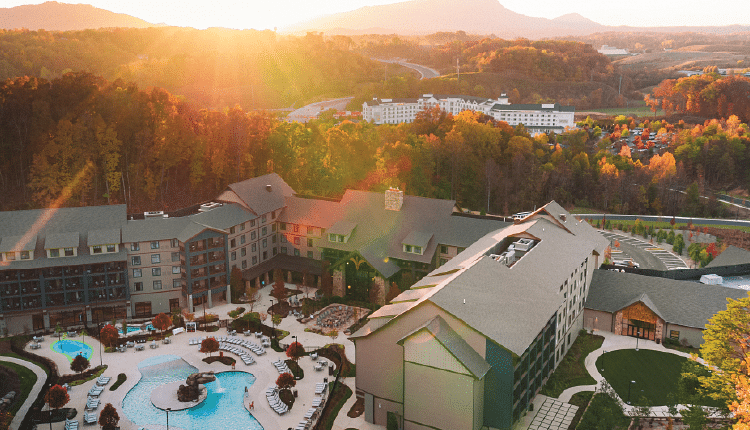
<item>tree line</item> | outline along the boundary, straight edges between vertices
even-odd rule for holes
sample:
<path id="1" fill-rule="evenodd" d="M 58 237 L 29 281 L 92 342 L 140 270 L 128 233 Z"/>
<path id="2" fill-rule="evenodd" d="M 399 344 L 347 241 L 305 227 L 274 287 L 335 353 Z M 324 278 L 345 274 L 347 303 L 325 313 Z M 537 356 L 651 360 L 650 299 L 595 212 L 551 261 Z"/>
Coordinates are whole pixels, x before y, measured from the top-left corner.
<path id="1" fill-rule="evenodd" d="M 422 111 L 412 124 L 380 125 L 364 122 L 338 121 L 329 113 L 307 124 L 285 122 L 268 113 L 233 108 L 220 111 L 197 108 L 157 87 L 144 90 L 120 80 L 111 82 L 87 73 L 70 73 L 51 81 L 28 77 L 5 81 L 0 87 L 0 185 L 3 209 L 126 203 L 131 213 L 146 210 L 182 208 L 214 197 L 230 183 L 275 171 L 301 194 L 335 197 L 350 189 L 381 191 L 390 186 L 400 186 L 412 195 L 456 200 L 462 207 L 494 213 L 511 213 L 537 207 L 551 200 L 613 212 L 667 214 L 719 214 L 721 205 L 669 190 L 682 186 L 721 187 L 748 184 L 748 126 L 735 118 L 693 126 L 656 121 L 640 124 L 629 118 L 618 119 L 618 131 L 606 136 L 602 130 L 614 129 L 614 123 L 582 123 L 583 128 L 554 135 L 530 136 L 523 126 L 513 127 L 476 112 L 463 112 L 455 117 L 437 109 Z M 624 130 L 649 126 L 669 145 L 667 153 L 657 154 L 654 147 L 631 155 L 628 151 L 613 152 L 610 145 Z"/>

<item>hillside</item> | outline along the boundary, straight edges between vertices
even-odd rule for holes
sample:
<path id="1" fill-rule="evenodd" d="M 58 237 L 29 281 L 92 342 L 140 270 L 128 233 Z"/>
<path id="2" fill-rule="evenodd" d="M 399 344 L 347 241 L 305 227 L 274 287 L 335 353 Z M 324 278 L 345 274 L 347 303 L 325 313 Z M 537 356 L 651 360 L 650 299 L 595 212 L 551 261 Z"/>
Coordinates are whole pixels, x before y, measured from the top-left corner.
<path id="1" fill-rule="evenodd" d="M 124 14 L 116 13 L 84 4 L 69 4 L 50 1 L 37 5 L 26 5 L 9 8 L 0 8 L 0 28 L 7 29 L 14 29 L 25 28 L 31 30 L 43 29 L 49 31 L 61 31 L 121 27 L 143 28 L 156 26 L 139 18 Z"/>
<path id="2" fill-rule="evenodd" d="M 353 11 L 330 15 L 304 22 L 282 30 L 291 33 L 303 33 L 307 31 L 323 31 L 327 33 L 350 34 L 361 34 L 368 31 L 409 35 L 461 30 L 475 34 L 494 34 L 503 38 L 526 37 L 550 37 L 563 34 L 586 34 L 598 31 L 602 31 L 605 27 L 576 14 L 570 14 L 553 20 L 526 16 L 507 9 L 496 0 L 466 0 L 459 2 L 448 0 L 411 0 L 406 2 L 377 6 L 360 8 Z"/>

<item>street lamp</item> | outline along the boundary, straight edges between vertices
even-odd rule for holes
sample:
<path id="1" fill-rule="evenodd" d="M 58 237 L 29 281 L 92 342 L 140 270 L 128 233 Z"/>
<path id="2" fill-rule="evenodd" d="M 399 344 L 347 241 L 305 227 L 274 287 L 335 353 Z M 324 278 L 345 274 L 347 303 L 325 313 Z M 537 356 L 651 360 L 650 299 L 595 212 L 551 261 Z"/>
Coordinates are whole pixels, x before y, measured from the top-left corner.
<path id="1" fill-rule="evenodd" d="M 629 385 L 628 388 L 628 398 L 627 403 L 629 406 L 631 402 L 630 399 L 631 389 L 632 385 L 636 382 L 633 380 L 631 380 Z"/>
<path id="2" fill-rule="evenodd" d="M 169 430 L 169 413 L 171 410 L 171 408 L 167 408 L 166 411 L 166 419 L 167 423 L 166 426 L 167 430 Z"/>
<path id="3" fill-rule="evenodd" d="M 272 308 L 273 306 L 273 299 L 270 299 L 271 304 L 271 308 L 269 308 L 269 313 L 271 313 L 272 315 L 272 337 L 275 337 L 275 322 L 273 316 Z"/>
<path id="4" fill-rule="evenodd" d="M 99 337 L 100 353 L 100 366 L 103 366 L 102 351 L 102 347 L 101 332 L 102 328 L 101 327 L 101 323 L 99 323 Z"/>
<path id="5" fill-rule="evenodd" d="M 636 346 L 635 350 L 637 351 L 639 350 L 638 346 L 639 344 L 639 340 L 641 333 L 640 328 L 637 332 L 636 342 Z"/>

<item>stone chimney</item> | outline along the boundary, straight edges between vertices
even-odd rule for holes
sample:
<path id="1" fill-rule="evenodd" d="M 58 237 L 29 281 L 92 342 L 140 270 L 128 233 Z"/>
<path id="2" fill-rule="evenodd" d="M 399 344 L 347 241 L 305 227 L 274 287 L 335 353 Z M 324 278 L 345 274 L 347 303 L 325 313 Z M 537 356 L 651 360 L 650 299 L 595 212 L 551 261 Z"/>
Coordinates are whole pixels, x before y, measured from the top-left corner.
<path id="1" fill-rule="evenodd" d="M 396 188 L 390 188 L 385 191 L 385 209 L 387 210 L 400 211 L 403 204 L 404 192 Z"/>

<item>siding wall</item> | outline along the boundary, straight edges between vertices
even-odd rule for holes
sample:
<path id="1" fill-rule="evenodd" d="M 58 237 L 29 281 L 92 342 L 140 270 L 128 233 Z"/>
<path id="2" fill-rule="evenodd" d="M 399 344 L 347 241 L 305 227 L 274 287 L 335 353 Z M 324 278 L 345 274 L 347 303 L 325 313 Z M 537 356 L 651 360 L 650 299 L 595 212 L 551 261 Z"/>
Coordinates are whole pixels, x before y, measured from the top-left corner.
<path id="1" fill-rule="evenodd" d="M 411 429 L 410 423 L 416 423 L 443 430 L 474 429 L 474 380 L 471 376 L 459 374 L 410 362 L 405 362 L 404 367 L 405 398 L 404 411 L 405 429 Z"/>

